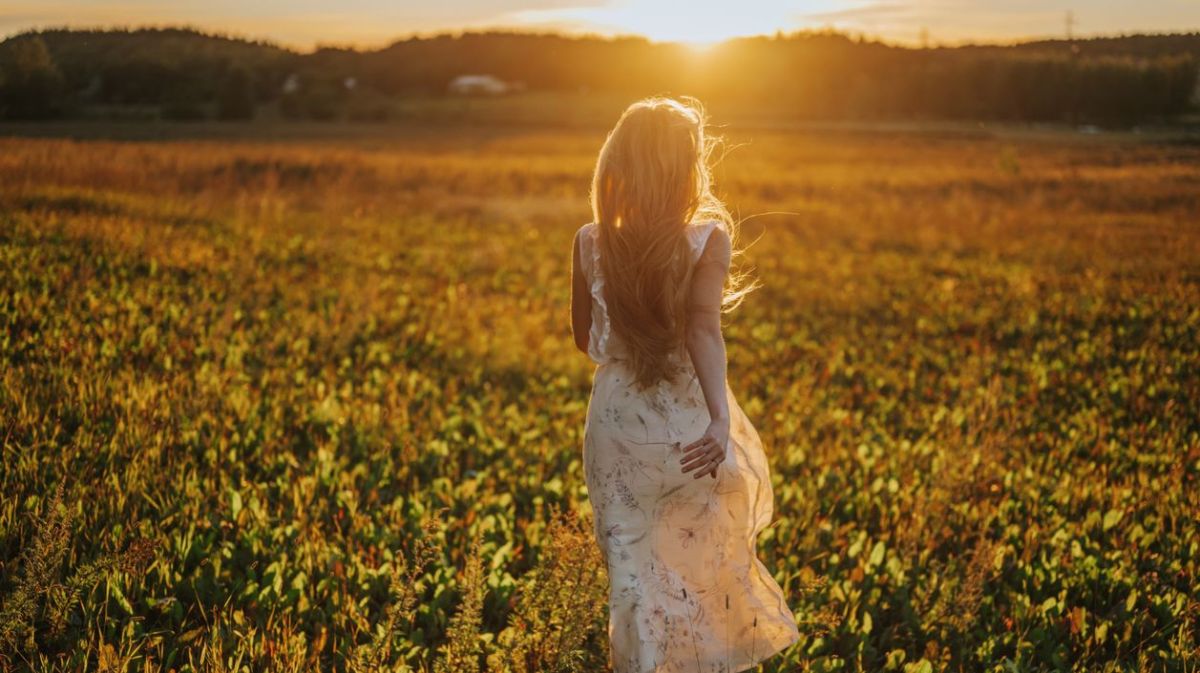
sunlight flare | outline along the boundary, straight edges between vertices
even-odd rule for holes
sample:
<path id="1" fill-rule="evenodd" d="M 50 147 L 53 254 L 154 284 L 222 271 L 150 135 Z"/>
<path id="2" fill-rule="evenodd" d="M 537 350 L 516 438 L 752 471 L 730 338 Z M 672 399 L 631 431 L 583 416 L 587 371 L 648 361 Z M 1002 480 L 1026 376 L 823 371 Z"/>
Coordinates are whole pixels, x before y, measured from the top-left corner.
<path id="1" fill-rule="evenodd" d="M 681 43 L 699 49 L 705 49 L 729 38 L 801 29 L 804 14 L 820 8 L 813 3 L 782 2 L 767 0 L 750 0 L 733 6 L 728 2 L 701 1 L 682 5 L 668 0 L 643 0 L 636 2 L 625 0 L 602 6 L 519 11 L 512 17 L 521 23 L 551 25 L 598 30 L 620 34 L 638 34 L 655 41 Z"/>

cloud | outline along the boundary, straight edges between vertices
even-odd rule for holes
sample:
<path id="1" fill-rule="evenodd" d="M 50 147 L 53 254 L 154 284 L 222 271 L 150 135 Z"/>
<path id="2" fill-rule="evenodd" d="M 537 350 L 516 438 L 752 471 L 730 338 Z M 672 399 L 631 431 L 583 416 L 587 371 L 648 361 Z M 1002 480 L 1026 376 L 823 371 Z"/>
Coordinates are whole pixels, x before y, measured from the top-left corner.
<path id="1" fill-rule="evenodd" d="M 803 15 L 806 20 L 814 22 L 834 22 L 885 19 L 893 20 L 897 18 L 911 16 L 915 11 L 913 5 L 890 2 L 878 2 L 869 4 L 821 12 L 807 13 Z"/>
<path id="2" fill-rule="evenodd" d="M 576 10 L 603 6 L 609 0 L 447 0 L 428 2 L 384 0 L 256 0 L 176 0 L 172 2 L 157 0 L 9 0 L 0 6 L 0 38 L 30 29 L 57 27 L 135 26 L 187 25 L 207 30 L 267 38 L 302 47 L 333 41 L 352 43 L 382 43 L 418 32 L 449 31 L 507 23 L 512 13 L 532 8 L 539 11 Z"/>
<path id="3" fill-rule="evenodd" d="M 912 0 L 905 2 L 894 0 L 861 0 L 844 7 L 806 14 L 806 20 L 852 30 L 859 30 L 886 38 L 907 42 L 916 41 L 917 37 L 926 33 L 936 42 L 949 43 L 972 41 L 1004 40 L 1020 38 L 1057 35 L 1064 30 L 1064 10 L 1048 5 L 1042 0 Z M 1143 0 L 1150 5 L 1160 0 Z"/>

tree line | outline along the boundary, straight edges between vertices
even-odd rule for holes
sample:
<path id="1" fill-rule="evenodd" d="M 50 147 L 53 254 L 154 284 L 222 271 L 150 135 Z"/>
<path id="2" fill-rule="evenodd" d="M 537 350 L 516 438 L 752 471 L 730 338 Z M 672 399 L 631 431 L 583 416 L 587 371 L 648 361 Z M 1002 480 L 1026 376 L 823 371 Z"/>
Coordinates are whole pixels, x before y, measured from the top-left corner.
<path id="1" fill-rule="evenodd" d="M 1200 69 L 1200 33 L 1031 42 L 1020 45 L 907 48 L 830 31 L 812 31 L 730 40 L 702 53 L 685 46 L 630 37 L 608 38 L 508 32 L 485 32 L 407 38 L 375 51 L 327 47 L 303 54 L 273 44 L 179 28 L 122 30 L 49 30 L 28 32 L 0 42 L 0 115 L 10 118 L 75 117 L 99 109 L 143 108 L 172 119 L 250 119 L 262 105 L 276 105 L 284 116 L 323 119 L 344 118 L 350 111 L 386 119 L 391 101 L 447 95 L 447 84 L 461 74 L 489 74 L 507 81 L 520 81 L 526 91 L 579 91 L 635 96 L 661 92 L 690 93 L 712 102 L 751 107 L 766 114 L 799 119 L 988 119 L 1125 125 L 1174 119 L 1195 110 Z"/>

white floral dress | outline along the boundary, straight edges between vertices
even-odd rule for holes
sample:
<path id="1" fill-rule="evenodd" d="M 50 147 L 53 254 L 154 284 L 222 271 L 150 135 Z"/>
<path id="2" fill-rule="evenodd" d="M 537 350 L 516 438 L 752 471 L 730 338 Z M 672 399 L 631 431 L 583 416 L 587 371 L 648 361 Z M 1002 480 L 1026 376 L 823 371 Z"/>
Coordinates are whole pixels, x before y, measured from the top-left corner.
<path id="1" fill-rule="evenodd" d="M 595 535 L 608 570 L 610 663 L 614 673 L 731 673 L 745 670 L 797 642 L 800 633 L 780 587 L 756 555 L 756 537 L 773 517 L 773 495 L 766 458 L 759 436 L 726 386 L 731 420 L 731 440 L 715 479 L 681 471 L 681 447 L 701 437 L 710 421 L 701 386 L 685 350 L 674 356 L 686 373 L 643 394 L 637 391 L 618 335 L 611 331 L 604 296 L 596 225 L 590 222 L 580 230 L 581 268 L 590 285 L 593 311 L 588 353 L 597 365 L 586 419 L 583 452 L 585 479 L 594 515 Z M 694 265 L 716 223 L 707 221 L 688 228 Z"/>

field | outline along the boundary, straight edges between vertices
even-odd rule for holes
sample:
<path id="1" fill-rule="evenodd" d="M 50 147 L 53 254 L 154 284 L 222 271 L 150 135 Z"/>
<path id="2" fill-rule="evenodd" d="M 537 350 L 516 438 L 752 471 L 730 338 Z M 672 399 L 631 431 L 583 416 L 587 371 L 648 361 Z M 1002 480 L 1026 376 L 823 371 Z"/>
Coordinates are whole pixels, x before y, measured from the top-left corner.
<path id="1" fill-rule="evenodd" d="M 0 137 L 0 668 L 44 670 L 605 670 L 604 572 L 594 551 L 579 452 L 592 368 L 568 335 L 569 241 L 588 218 L 587 183 L 603 130 L 419 127 L 384 137 L 130 141 Z M 759 554 L 786 591 L 806 638 L 761 670 L 1028 671 L 1200 671 L 1200 145 L 1153 140 L 975 134 L 730 129 L 730 151 L 717 170 L 719 191 L 743 218 L 744 261 L 763 283 L 727 321 L 730 385 L 762 436 L 774 469 L 776 521 L 760 539 Z"/>

